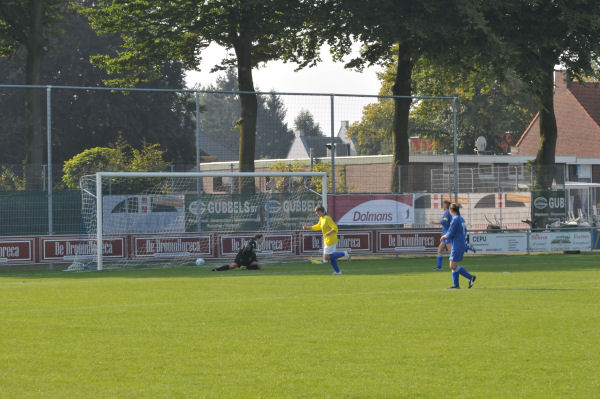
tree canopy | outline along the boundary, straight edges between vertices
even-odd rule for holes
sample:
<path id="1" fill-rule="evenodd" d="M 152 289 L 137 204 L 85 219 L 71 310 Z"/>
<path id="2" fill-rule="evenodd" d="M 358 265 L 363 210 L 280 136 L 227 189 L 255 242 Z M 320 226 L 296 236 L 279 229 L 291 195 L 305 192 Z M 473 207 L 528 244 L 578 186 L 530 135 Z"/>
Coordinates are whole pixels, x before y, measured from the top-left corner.
<path id="1" fill-rule="evenodd" d="M 346 66 L 360 68 L 364 65 L 371 64 L 388 65 L 395 56 L 396 62 L 395 81 L 391 88 L 392 95 L 396 96 L 393 106 L 392 135 L 393 162 L 391 179 L 392 191 L 402 191 L 399 182 L 408 180 L 399 178 L 400 167 L 409 164 L 408 125 L 413 92 L 413 84 L 412 75 L 415 64 L 424 56 L 433 60 L 438 59 L 457 58 L 465 54 L 478 51 L 477 45 L 487 40 L 486 25 L 481 13 L 481 2 L 474 0 L 466 0 L 459 2 L 450 2 L 441 7 L 438 0 L 411 1 L 406 0 L 330 0 L 325 2 L 325 8 L 329 8 L 330 12 L 322 22 L 322 28 L 328 41 L 336 51 L 338 59 L 350 52 L 352 40 L 356 39 L 364 45 L 360 56 L 349 61 Z"/>
<path id="2" fill-rule="evenodd" d="M 103 147 L 117 140 L 120 134 L 130 143 L 150 142 L 160 144 L 165 151 L 165 158 L 169 163 L 194 164 L 194 129 L 191 108 L 182 95 L 172 92 L 114 92 L 94 90 L 74 90 L 57 88 L 52 90 L 51 104 L 52 124 L 53 163 L 60 164 L 87 148 Z M 77 15 L 69 15 L 55 27 L 61 34 L 47 36 L 47 50 L 41 72 L 41 81 L 54 86 L 102 86 L 102 81 L 108 77 L 107 72 L 90 64 L 89 57 L 100 52 L 115 52 L 120 43 L 120 37 L 113 35 L 98 36 L 90 27 L 86 19 Z M 21 139 L 24 128 L 23 105 L 26 93 L 20 89 L 2 89 L 0 97 L 0 106 L 4 111 L 0 133 L 0 157 L 8 164 L 22 164 L 25 145 Z M 12 58 L 0 58 L 0 70 L 5 71 L 5 83 L 21 84 L 25 72 L 23 67 L 26 55 L 24 51 L 18 51 Z M 146 84 L 154 88 L 182 87 L 184 72 L 180 64 L 172 62 L 163 66 L 161 78 Z M 45 90 L 38 90 L 38 95 L 45 97 Z M 45 140 L 40 145 L 44 148 Z"/>
<path id="3" fill-rule="evenodd" d="M 209 0 L 198 2 L 179 0 L 166 2 L 157 0 L 100 0 L 95 8 L 87 8 L 87 13 L 94 27 L 102 32 L 119 33 L 123 39 L 123 48 L 115 55 L 99 55 L 93 59 L 98 65 L 119 76 L 118 82 L 134 84 L 157 76 L 160 72 L 157 66 L 168 60 L 181 62 L 187 70 L 197 69 L 200 63 L 202 51 L 209 43 L 216 43 L 233 52 L 215 68 L 227 68 L 234 65 L 237 69 L 238 87 L 244 94 L 240 95 L 241 115 L 238 121 L 240 134 L 239 155 L 239 171 L 253 171 L 256 142 L 257 100 L 255 94 L 245 94 L 255 92 L 252 70 L 261 63 L 281 58 L 306 40 L 300 35 L 312 8 L 311 3 L 297 0 Z M 313 58 L 317 48 L 300 55 L 296 54 L 288 56 L 288 60 L 299 61 L 305 58 Z M 239 189 L 252 191 L 254 186 Z"/>
<path id="4" fill-rule="evenodd" d="M 55 31 L 56 25 L 67 12 L 69 1 L 63 0 L 1 0 L 0 5 L 0 57 L 14 57 L 19 49 L 24 49 L 26 62 L 25 63 L 24 83 L 28 85 L 43 85 L 41 73 L 43 57 L 47 51 L 48 36 Z M 25 140 L 25 151 L 24 162 L 27 167 L 26 174 L 26 187 L 31 188 L 39 188 L 41 175 L 36 167 L 42 164 L 44 159 L 44 131 L 42 117 L 43 111 L 42 94 L 40 90 L 31 88 L 26 90 L 25 97 L 25 122 L 23 129 Z"/>
<path id="5" fill-rule="evenodd" d="M 164 171 L 168 165 L 163 158 L 164 152 L 158 144 L 149 144 L 143 141 L 139 149 L 132 146 L 121 136 L 114 143 L 110 144 L 106 147 L 96 147 L 87 149 L 69 159 L 64 163 L 62 181 L 67 188 L 79 188 L 79 181 L 82 176 L 104 171 L 154 172 Z"/>
<path id="6" fill-rule="evenodd" d="M 490 55 L 496 64 L 507 63 L 525 83 L 537 100 L 540 114 L 540 142 L 535 163 L 539 168 L 554 166 L 557 131 L 553 100 L 554 78 L 554 67 L 559 64 L 565 67 L 570 75 L 580 78 L 586 75 L 597 74 L 596 66 L 600 55 L 600 10 L 597 0 L 538 0 L 534 1 L 516 1 L 488 3 L 487 16 L 491 29 L 501 42 L 503 47 L 501 52 Z M 545 177 L 537 181 L 541 186 L 548 187 L 551 183 L 553 175 L 544 173 Z"/>
<path id="7" fill-rule="evenodd" d="M 228 68 L 224 74 L 218 77 L 215 84 L 197 88 L 208 92 L 200 93 L 201 112 L 200 117 L 200 126 L 202 131 L 218 142 L 229 148 L 238 150 L 240 143 L 239 137 L 240 99 L 239 94 L 232 94 L 238 90 L 237 75 L 234 68 Z M 295 135 L 285 121 L 287 110 L 280 96 L 273 94 L 262 94 L 257 96 L 257 118 L 255 159 L 262 159 L 285 158 L 290 148 Z M 221 91 L 226 93 L 214 93 Z"/>

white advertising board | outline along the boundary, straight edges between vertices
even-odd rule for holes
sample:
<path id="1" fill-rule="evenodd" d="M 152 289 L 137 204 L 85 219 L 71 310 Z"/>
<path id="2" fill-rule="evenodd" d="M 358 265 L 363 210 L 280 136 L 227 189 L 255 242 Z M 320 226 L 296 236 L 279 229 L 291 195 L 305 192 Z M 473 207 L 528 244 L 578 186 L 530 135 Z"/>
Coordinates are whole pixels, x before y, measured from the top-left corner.
<path id="1" fill-rule="evenodd" d="M 475 249 L 479 253 L 499 253 L 522 252 L 527 252 L 527 233 L 484 233 L 478 234 L 470 233 L 470 246 Z"/>
<path id="2" fill-rule="evenodd" d="M 371 195 L 357 194 L 355 195 L 346 195 L 333 197 L 329 207 L 334 209 L 333 217 L 337 224 L 342 225 L 381 225 L 404 224 L 414 224 L 414 203 L 412 194 L 377 194 Z"/>
<path id="3" fill-rule="evenodd" d="M 590 232 L 579 232 L 551 232 L 531 233 L 530 240 L 530 250 L 534 252 L 570 251 L 577 250 L 591 250 L 591 236 Z"/>
<path id="4" fill-rule="evenodd" d="M 153 233 L 175 233 L 185 232 L 184 195 L 133 195 L 103 195 L 103 223 L 104 233 L 112 234 Z"/>

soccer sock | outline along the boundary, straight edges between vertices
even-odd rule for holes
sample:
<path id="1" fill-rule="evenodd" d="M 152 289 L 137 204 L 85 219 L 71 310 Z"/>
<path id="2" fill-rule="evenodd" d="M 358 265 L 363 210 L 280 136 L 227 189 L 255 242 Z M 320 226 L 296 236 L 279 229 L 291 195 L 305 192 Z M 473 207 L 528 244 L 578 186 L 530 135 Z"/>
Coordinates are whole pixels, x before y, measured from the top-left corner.
<path id="1" fill-rule="evenodd" d="M 453 286 L 458 287 L 459 287 L 459 273 L 455 271 L 452 271 L 452 276 Z"/>
<path id="2" fill-rule="evenodd" d="M 346 255 L 345 254 L 344 252 L 337 252 L 330 255 L 330 259 L 336 260 L 337 259 Z"/>
<path id="3" fill-rule="evenodd" d="M 470 280 L 472 277 L 472 276 L 467 270 L 460 266 L 457 266 L 456 271 L 461 275 Z"/>
<path id="4" fill-rule="evenodd" d="M 442 268 L 442 261 L 443 257 L 442 255 L 438 255 L 437 258 L 437 268 Z"/>
<path id="5" fill-rule="evenodd" d="M 224 265 L 215 269 L 218 271 L 224 271 L 229 270 L 229 265 Z"/>
<path id="6" fill-rule="evenodd" d="M 335 272 L 338 273 L 340 272 L 340 270 L 337 263 L 336 259 L 330 257 L 330 263 Z"/>

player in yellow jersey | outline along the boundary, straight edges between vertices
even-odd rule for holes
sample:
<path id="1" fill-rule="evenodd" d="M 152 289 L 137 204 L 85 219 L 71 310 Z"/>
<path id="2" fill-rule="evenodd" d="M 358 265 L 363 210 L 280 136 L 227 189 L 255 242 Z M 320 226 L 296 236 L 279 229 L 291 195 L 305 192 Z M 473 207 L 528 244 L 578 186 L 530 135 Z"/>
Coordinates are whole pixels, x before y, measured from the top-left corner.
<path id="1" fill-rule="evenodd" d="M 309 229 L 315 231 L 321 231 L 323 235 L 323 262 L 329 262 L 334 270 L 334 274 L 338 275 L 342 273 L 339 268 L 337 263 L 337 259 L 344 256 L 350 261 L 350 249 L 343 252 L 336 252 L 338 239 L 337 235 L 338 227 L 330 216 L 326 214 L 325 208 L 321 204 L 315 207 L 315 211 L 319 217 L 318 223 L 312 226 L 303 225 L 303 229 Z"/>

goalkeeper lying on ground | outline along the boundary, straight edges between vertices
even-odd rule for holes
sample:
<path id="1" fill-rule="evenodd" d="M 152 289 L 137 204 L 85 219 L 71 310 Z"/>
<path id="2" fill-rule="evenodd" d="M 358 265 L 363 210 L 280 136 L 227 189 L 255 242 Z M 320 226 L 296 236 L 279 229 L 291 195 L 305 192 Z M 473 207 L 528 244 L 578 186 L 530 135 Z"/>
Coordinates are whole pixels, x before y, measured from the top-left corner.
<path id="1" fill-rule="evenodd" d="M 224 265 L 220 267 L 212 269 L 212 271 L 224 271 L 233 269 L 244 266 L 248 270 L 254 270 L 261 269 L 261 265 L 257 262 L 256 253 L 258 245 L 262 243 L 263 239 L 263 234 L 256 234 L 250 241 L 246 243 L 242 249 L 238 253 L 233 263 Z"/>

